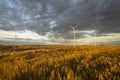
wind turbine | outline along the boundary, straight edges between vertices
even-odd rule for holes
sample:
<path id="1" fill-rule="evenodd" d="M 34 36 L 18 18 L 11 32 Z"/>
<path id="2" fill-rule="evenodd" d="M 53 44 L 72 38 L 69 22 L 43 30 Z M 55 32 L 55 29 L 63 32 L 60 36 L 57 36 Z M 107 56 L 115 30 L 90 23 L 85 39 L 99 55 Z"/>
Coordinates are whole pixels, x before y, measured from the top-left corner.
<path id="1" fill-rule="evenodd" d="M 15 31 L 14 39 L 13 48 L 13 53 L 15 51 L 16 45 L 16 43 L 17 35 Z"/>
<path id="2" fill-rule="evenodd" d="M 73 45 L 76 46 L 76 29 L 79 25 L 75 26 L 69 26 L 72 28 L 73 32 L 73 38 L 74 40 Z"/>
<path id="3" fill-rule="evenodd" d="M 96 30 L 94 33 L 94 45 L 96 48 Z"/>
<path id="4" fill-rule="evenodd" d="M 17 35 L 15 31 L 15 44 L 16 46 Z"/>

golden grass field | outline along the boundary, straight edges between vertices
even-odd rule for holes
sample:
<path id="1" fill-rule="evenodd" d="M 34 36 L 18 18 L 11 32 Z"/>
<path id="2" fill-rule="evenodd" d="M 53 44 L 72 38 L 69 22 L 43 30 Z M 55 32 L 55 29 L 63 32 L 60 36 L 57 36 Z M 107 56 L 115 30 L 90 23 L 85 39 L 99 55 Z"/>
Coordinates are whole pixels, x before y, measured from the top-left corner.
<path id="1" fill-rule="evenodd" d="M 97 47 L 91 46 L 78 46 L 72 47 L 74 46 L 0 46 L 0 80 L 120 80 L 120 46 L 95 46 Z"/>

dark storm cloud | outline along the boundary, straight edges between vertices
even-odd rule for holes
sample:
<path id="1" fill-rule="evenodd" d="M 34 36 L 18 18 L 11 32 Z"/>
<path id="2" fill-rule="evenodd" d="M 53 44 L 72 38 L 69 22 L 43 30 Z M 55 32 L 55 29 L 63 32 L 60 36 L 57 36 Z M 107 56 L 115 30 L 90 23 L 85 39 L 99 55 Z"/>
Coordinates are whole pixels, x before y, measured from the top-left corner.
<path id="1" fill-rule="evenodd" d="M 71 28 L 68 26 L 73 25 L 81 24 L 80 25 L 78 28 L 78 30 L 98 30 L 98 33 L 103 34 L 115 32 L 120 32 L 120 26 L 119 28 L 120 22 L 120 0 L 1 0 L 0 3 L 0 29 L 7 30 L 22 30 L 27 29 L 36 32 L 41 35 L 46 35 L 48 31 L 49 33 L 51 30 L 54 31 L 55 37 L 62 37 L 66 39 L 72 38 L 70 36 L 70 34 Z"/>

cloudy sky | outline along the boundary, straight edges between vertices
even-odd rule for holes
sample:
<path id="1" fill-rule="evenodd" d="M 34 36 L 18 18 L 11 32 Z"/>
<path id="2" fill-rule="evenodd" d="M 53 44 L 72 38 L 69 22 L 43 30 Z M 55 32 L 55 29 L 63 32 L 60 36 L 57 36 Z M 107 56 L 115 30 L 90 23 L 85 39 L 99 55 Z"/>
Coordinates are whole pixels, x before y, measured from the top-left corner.
<path id="1" fill-rule="evenodd" d="M 95 37 L 94 38 L 94 33 L 96 33 L 96 40 L 97 44 L 101 45 L 120 45 L 120 0 L 0 0 L 0 44 L 22 44 L 43 45 L 53 45 L 51 44 L 57 45 L 62 44 L 60 45 L 67 44 L 65 45 L 72 44 L 73 44 L 73 39 L 72 28 L 69 26 L 75 26 L 79 24 L 81 24 L 77 27 L 76 32 L 76 40 L 77 44 L 82 45 L 93 45 Z"/>

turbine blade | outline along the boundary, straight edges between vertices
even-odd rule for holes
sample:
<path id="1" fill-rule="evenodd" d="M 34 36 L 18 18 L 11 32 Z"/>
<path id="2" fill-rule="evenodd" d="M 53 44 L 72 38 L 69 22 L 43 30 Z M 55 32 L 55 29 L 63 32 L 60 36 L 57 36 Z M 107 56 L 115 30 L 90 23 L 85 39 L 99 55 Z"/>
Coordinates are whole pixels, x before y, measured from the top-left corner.
<path id="1" fill-rule="evenodd" d="M 79 25 L 75 26 L 76 29 L 80 24 L 77 24 Z"/>

